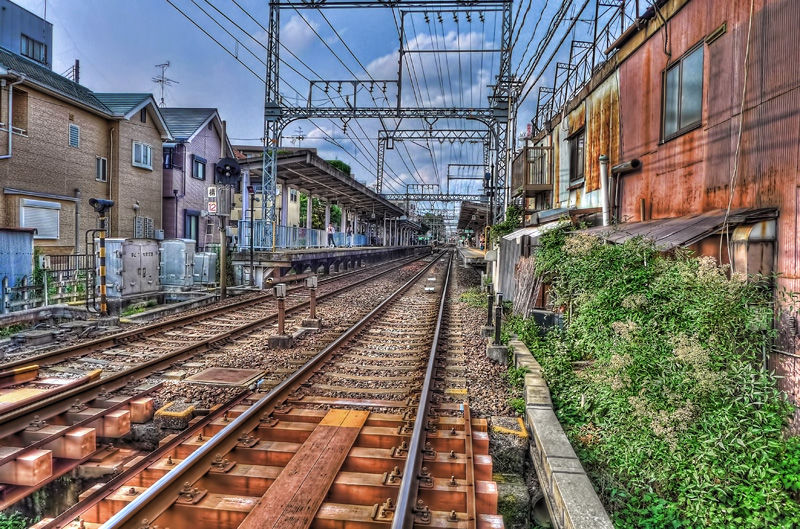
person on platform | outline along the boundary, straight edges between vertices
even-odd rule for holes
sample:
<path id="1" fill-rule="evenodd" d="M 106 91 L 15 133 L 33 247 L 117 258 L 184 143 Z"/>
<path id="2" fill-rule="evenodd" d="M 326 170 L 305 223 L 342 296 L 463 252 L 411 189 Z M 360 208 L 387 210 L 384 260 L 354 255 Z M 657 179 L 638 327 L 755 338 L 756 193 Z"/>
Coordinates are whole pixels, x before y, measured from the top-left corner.
<path id="1" fill-rule="evenodd" d="M 332 223 L 329 223 L 329 225 L 327 229 L 328 245 L 330 247 L 334 247 L 335 249 L 336 245 L 334 239 L 334 235 L 335 231 L 334 227 Z"/>
<path id="2" fill-rule="evenodd" d="M 352 247 L 353 241 L 353 230 L 351 225 L 347 227 L 346 238 L 347 236 L 347 245 L 348 247 Z"/>

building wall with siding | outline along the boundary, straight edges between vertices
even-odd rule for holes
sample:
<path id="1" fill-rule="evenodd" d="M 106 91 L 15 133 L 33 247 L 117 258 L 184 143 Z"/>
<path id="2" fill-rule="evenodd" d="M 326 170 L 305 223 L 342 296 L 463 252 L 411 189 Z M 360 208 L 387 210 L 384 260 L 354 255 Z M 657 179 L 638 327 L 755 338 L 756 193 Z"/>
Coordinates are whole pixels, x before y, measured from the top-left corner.
<path id="1" fill-rule="evenodd" d="M 88 205 L 89 197 L 108 197 L 107 184 L 95 180 L 95 166 L 97 156 L 109 158 L 108 140 L 111 121 L 26 86 L 18 86 L 14 88 L 16 96 L 23 90 L 27 95 L 27 130 L 25 135 L 13 134 L 12 158 L 0 160 L 0 187 L 70 197 L 74 197 L 76 188 L 80 190 L 81 198 L 78 243 L 83 246 L 83 232 L 96 226 L 96 216 Z M 59 240 L 36 239 L 35 244 L 50 253 L 70 253 L 74 251 L 75 205 L 74 201 L 39 198 L 60 203 L 62 208 L 59 215 Z M 0 203 L 0 221 L 4 227 L 18 227 L 20 222 L 19 204 L 21 199 L 37 197 L 3 193 Z M 1 90 L 0 121 L 8 123 L 8 87 Z M 71 123 L 80 126 L 80 142 L 77 148 L 69 146 L 69 127 Z M 8 132 L 0 132 L 0 153 L 7 154 Z M 18 114 L 24 98 L 16 97 L 14 104 Z"/>
<path id="2" fill-rule="evenodd" d="M 163 210 L 166 237 L 185 237 L 184 218 L 187 210 L 201 211 L 206 209 L 207 190 L 215 181 L 216 162 L 220 159 L 221 137 L 219 130 L 212 122 L 210 128 L 206 124 L 190 142 L 180 143 L 176 148 L 176 156 L 183 165 L 183 169 L 164 170 L 164 205 Z M 210 236 L 206 236 L 206 223 L 214 221 L 214 218 L 200 218 L 199 236 L 202 240 L 197 242 L 202 246 L 219 241 L 218 229 L 214 226 Z M 206 174 L 204 180 L 193 178 L 193 155 L 206 159 Z M 182 196 L 178 201 L 177 232 L 176 227 L 175 201 L 172 189 L 177 189 Z"/>
<path id="3" fill-rule="evenodd" d="M 148 107 L 146 123 L 141 122 L 138 112 L 128 120 L 118 121 L 117 126 L 116 161 L 118 165 L 115 184 L 113 188 L 115 204 L 112 216 L 112 237 L 134 237 L 134 204 L 138 201 L 139 208 L 138 215 L 151 218 L 155 230 L 162 229 L 163 160 L 162 139 L 161 134 L 155 124 L 156 120 L 152 107 Z M 150 145 L 152 149 L 152 170 L 134 166 L 132 160 L 133 140 Z"/>

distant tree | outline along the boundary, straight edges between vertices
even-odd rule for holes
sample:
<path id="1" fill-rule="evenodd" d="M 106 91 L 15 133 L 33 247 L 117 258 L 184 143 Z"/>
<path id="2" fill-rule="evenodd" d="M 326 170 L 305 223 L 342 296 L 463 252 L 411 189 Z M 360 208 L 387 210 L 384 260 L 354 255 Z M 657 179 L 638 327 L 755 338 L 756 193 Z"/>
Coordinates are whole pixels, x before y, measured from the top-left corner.
<path id="1" fill-rule="evenodd" d="M 315 197 L 312 202 L 312 229 L 326 229 L 325 220 L 325 202 Z M 307 195 L 300 193 L 300 211 L 299 226 L 306 227 Z M 335 227 L 339 226 L 341 219 L 341 210 L 339 206 L 333 205 L 331 207 L 330 221 Z"/>

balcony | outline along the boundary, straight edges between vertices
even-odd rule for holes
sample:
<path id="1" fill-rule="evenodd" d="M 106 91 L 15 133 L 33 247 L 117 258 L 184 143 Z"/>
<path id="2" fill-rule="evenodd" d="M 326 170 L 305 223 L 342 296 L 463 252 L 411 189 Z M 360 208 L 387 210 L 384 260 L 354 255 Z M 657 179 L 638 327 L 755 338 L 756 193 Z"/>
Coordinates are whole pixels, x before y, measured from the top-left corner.
<path id="1" fill-rule="evenodd" d="M 515 158 L 512 163 L 512 177 L 511 182 L 512 196 L 523 196 L 527 198 L 533 198 L 539 193 L 553 190 L 551 155 L 551 148 L 540 146 L 527 146 Z"/>

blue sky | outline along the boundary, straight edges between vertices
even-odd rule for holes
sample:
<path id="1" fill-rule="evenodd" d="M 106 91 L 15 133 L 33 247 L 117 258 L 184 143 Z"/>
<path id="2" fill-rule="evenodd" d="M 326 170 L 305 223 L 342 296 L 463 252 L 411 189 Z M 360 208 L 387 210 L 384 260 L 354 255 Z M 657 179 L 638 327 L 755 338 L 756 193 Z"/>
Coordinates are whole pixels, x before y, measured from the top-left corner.
<path id="1" fill-rule="evenodd" d="M 167 76 L 179 82 L 166 90 L 166 106 L 218 107 L 234 143 L 258 144 L 262 135 L 263 83 L 164 0 L 48 0 L 45 17 L 54 25 L 54 71 L 65 72 L 77 57 L 81 62 L 81 83 L 96 91 L 144 91 L 160 96 L 152 79 L 158 72 L 154 65 L 170 61 Z M 282 50 L 282 57 L 309 79 L 397 78 L 398 31 L 390 9 L 367 10 L 282 11 L 282 41 L 305 65 Z M 404 104 L 429 106 L 485 106 L 488 87 L 497 71 L 498 54 L 412 54 L 413 65 L 406 62 Z M 350 164 L 359 181 L 374 182 L 376 135 L 381 124 L 375 120 L 348 124 L 345 131 L 341 122 L 317 120 L 291 124 L 285 132 L 287 146 L 299 142 L 289 137 L 303 134 L 302 146 L 317 147 L 325 158 L 340 158 Z M 489 12 L 484 17 L 447 14 L 440 20 L 433 14 L 418 13 L 406 17 L 407 47 L 422 50 L 434 49 L 497 48 L 499 40 L 499 19 Z M 482 160 L 481 146 L 426 142 L 409 143 L 387 154 L 387 183 L 390 191 L 404 191 L 405 183 L 439 183 L 444 190 L 449 163 L 476 163 Z M 205 0 L 170 0 L 223 43 L 260 76 L 264 76 L 264 51 L 265 33 L 230 0 L 212 0 L 213 4 L 245 29 L 254 41 L 225 21 L 224 25 L 258 56 L 251 55 L 199 10 L 198 5 L 222 21 Z M 515 68 L 528 40 L 532 40 L 531 54 L 549 22 L 555 0 L 534 0 L 520 35 Z M 282 92 L 291 102 L 309 94 L 309 82 L 282 64 Z M 266 25 L 268 3 L 264 0 L 237 0 L 259 23 Z M 336 85 L 331 85 L 326 95 L 320 86 L 312 98 L 342 104 Z M 45 14 L 45 0 L 16 0 L 20 5 L 41 16 Z M 480 192 L 477 181 L 452 181 L 450 191 Z M 536 102 L 531 97 L 520 113 L 518 130 L 524 130 Z M 404 122 L 402 128 L 419 128 L 424 124 Z M 514 9 L 529 4 L 514 2 Z M 386 97 L 393 98 L 391 85 Z M 360 102 L 369 100 L 362 92 Z M 338 54 L 346 68 L 333 54 Z"/>

